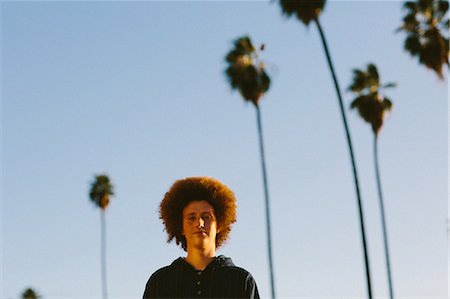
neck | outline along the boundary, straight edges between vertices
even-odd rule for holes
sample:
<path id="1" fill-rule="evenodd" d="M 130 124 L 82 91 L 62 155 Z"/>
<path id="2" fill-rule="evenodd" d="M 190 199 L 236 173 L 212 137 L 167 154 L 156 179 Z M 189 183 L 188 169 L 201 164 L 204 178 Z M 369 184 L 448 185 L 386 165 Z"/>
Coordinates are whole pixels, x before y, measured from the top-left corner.
<path id="1" fill-rule="evenodd" d="M 215 250 L 215 248 L 208 250 L 204 249 L 200 250 L 196 248 L 189 250 L 189 247 L 188 249 L 188 253 L 186 259 L 186 261 L 190 264 L 197 270 L 203 270 L 207 267 L 209 263 L 213 261 L 216 255 Z"/>

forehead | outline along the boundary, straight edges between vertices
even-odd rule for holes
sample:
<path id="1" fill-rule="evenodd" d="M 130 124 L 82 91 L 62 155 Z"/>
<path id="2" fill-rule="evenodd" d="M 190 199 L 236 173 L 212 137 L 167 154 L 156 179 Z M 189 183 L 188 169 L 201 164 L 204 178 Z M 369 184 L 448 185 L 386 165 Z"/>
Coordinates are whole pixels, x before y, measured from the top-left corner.
<path id="1" fill-rule="evenodd" d="M 183 215 L 189 214 L 192 213 L 200 213 L 209 212 L 214 213 L 214 209 L 207 201 L 203 200 L 199 201 L 191 201 L 183 210 Z"/>

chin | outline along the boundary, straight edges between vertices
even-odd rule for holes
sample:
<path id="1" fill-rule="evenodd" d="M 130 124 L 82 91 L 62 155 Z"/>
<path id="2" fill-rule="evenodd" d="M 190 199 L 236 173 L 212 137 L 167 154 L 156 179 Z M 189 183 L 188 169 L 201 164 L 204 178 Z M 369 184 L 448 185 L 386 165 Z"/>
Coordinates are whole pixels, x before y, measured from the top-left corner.
<path id="1" fill-rule="evenodd" d="M 196 242 L 195 247 L 200 249 L 204 249 L 209 247 L 210 242 L 207 240 L 201 240 L 198 242 Z"/>

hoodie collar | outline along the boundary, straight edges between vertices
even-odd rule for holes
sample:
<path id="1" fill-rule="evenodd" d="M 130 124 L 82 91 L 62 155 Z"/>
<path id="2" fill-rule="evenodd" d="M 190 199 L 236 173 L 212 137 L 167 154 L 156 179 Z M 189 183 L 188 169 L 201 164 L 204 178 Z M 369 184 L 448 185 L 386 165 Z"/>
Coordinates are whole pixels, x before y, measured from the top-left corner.
<path id="1" fill-rule="evenodd" d="M 213 270 L 213 269 L 225 267 L 230 267 L 235 266 L 231 258 L 226 257 L 222 255 L 220 255 L 214 258 L 214 259 L 203 271 Z M 177 267 L 181 267 L 194 270 L 194 271 L 198 272 L 200 270 L 197 270 L 183 258 L 179 256 L 179 258 L 175 260 L 172 264 L 172 265 Z"/>

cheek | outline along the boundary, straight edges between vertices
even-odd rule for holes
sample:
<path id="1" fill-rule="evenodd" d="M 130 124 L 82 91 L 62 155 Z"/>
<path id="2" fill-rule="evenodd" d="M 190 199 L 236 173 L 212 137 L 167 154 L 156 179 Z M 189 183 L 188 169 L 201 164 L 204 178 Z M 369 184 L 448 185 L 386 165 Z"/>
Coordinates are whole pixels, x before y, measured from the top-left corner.
<path id="1" fill-rule="evenodd" d="M 182 224 L 181 231 L 182 235 L 185 235 L 186 232 L 190 230 L 189 229 L 188 225 L 184 222 Z"/>
<path id="2" fill-rule="evenodd" d="M 217 223 L 216 222 L 212 222 L 210 225 L 210 231 L 214 230 L 214 232 L 215 230 L 217 234 Z"/>

